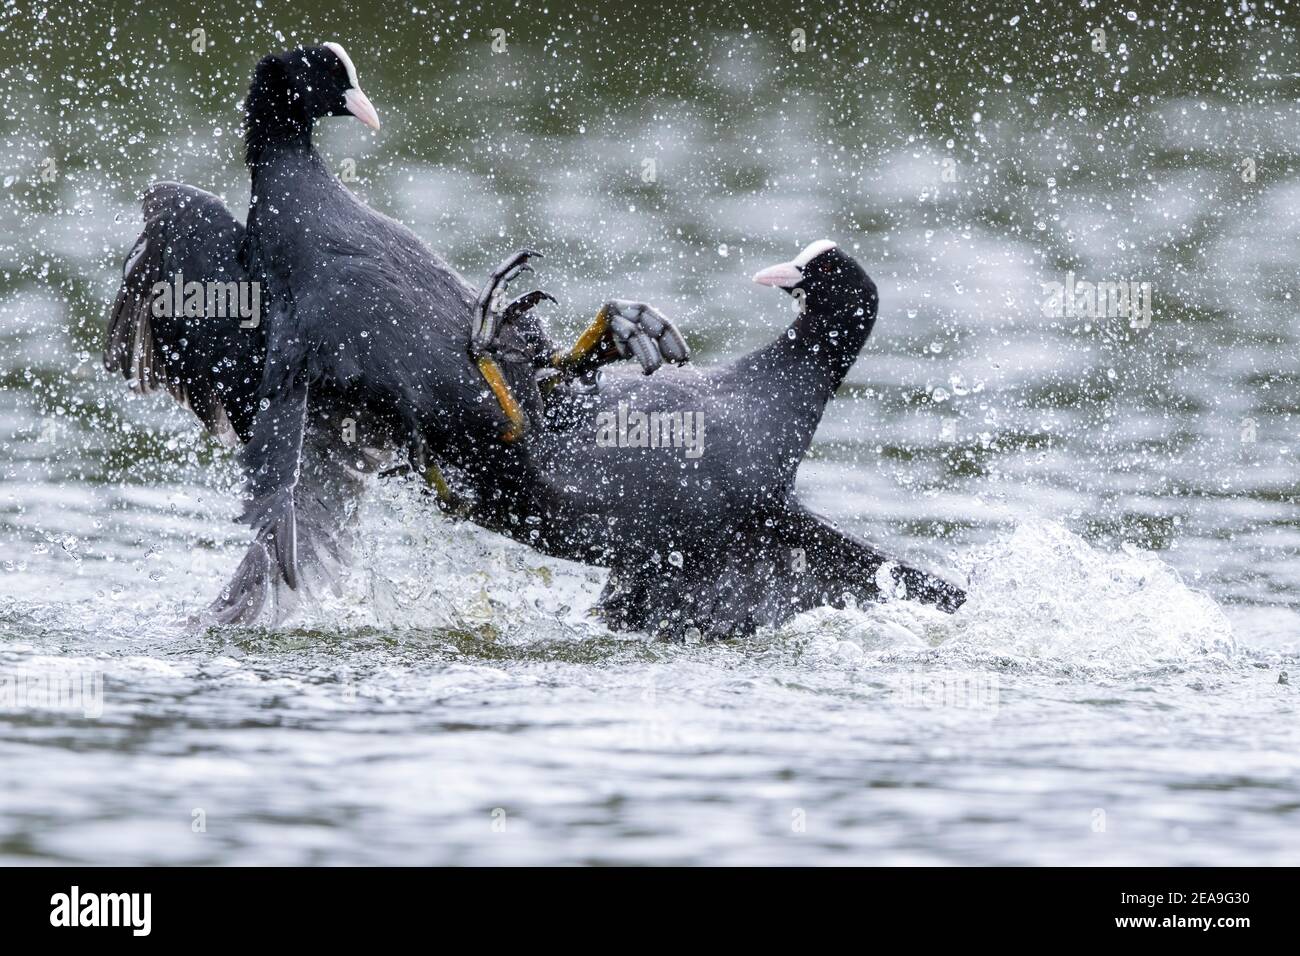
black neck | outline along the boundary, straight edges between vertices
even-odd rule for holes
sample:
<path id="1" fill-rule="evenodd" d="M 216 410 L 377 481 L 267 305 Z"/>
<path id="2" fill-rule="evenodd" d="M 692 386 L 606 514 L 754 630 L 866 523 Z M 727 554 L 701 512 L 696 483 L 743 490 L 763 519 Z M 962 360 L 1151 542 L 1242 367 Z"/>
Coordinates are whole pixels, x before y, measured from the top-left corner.
<path id="1" fill-rule="evenodd" d="M 740 360 L 742 370 L 759 377 L 770 377 L 776 388 L 793 389 L 817 407 L 816 419 L 820 420 L 821 406 L 834 395 L 868 339 L 876 318 L 877 301 L 873 290 L 863 290 L 861 296 L 846 297 L 834 303 L 811 301 L 790 326 L 769 345 Z"/>
<path id="2" fill-rule="evenodd" d="M 264 164 L 280 151 L 309 151 L 312 145 L 311 140 L 313 120 L 301 98 L 294 98 L 283 71 L 283 65 L 275 58 L 268 58 L 258 65 L 245 105 L 245 127 L 246 163 L 251 169 Z"/>
<path id="3" fill-rule="evenodd" d="M 877 304 L 875 293 L 864 290 L 859 294 L 843 297 L 832 303 L 811 302 L 792 324 L 793 335 L 786 338 L 796 350 L 815 350 L 830 374 L 834 387 L 838 387 L 868 339 L 876 318 Z"/>

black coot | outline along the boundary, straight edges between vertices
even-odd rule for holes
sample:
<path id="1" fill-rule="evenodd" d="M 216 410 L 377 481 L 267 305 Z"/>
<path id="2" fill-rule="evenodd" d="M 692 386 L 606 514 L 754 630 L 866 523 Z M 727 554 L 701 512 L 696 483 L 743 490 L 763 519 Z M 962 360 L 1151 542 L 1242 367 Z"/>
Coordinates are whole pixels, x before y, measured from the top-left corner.
<path id="1" fill-rule="evenodd" d="M 317 118 L 350 114 L 378 130 L 378 115 L 359 85 L 356 69 L 341 45 L 328 44 L 266 56 L 258 63 L 245 105 L 246 160 L 253 181 L 247 225 L 240 225 L 215 195 L 177 183 L 157 183 L 144 194 L 145 229 L 124 264 L 124 280 L 111 312 L 104 364 L 147 392 L 162 386 L 193 410 L 213 432 L 242 445 L 249 489 L 243 519 L 256 537 L 230 584 L 210 610 L 217 623 L 252 622 L 324 570 L 327 580 L 345 555 L 345 530 L 361 486 L 360 473 L 376 466 L 370 449 L 404 450 L 419 470 L 438 465 L 493 500 L 499 482 L 522 487 L 540 480 L 518 429 L 504 390 L 533 391 L 536 337 L 520 340 L 530 308 L 548 295 L 536 291 L 500 308 L 498 293 L 524 270 L 533 253 L 519 252 L 494 273 L 480 293 L 406 228 L 367 207 L 340 183 L 311 145 Z M 647 336 L 637 322 L 620 321 L 590 341 L 577 358 L 633 354 L 649 372 L 666 358 L 684 361 L 685 346 L 674 328 L 649 323 L 658 336 Z M 201 294 L 174 309 L 191 285 Z M 511 327 L 497 331 L 502 315 Z"/>
<path id="2" fill-rule="evenodd" d="M 800 301 L 800 315 L 773 343 L 731 363 L 711 368 L 666 368 L 652 379 L 612 369 L 597 388 L 560 388 L 545 398 L 546 427 L 532 430 L 532 455 L 545 480 L 510 486 L 515 496 L 474 510 L 475 519 L 555 555 L 607 566 L 612 570 L 599 608 L 610 625 L 680 635 L 694 627 L 707 636 L 743 633 L 816 606 L 881 599 L 884 588 L 952 612 L 965 601 L 964 591 L 936 576 L 893 562 L 874 548 L 807 509 L 794 495 L 795 477 L 823 413 L 868 338 L 877 316 L 877 290 L 859 263 L 826 239 L 808 246 L 795 260 L 758 272 L 756 282 L 782 288 Z M 519 534 L 518 515 L 529 516 L 526 538 Z"/>
<path id="3" fill-rule="evenodd" d="M 212 609 L 217 622 L 250 622 L 269 609 L 273 597 L 343 558 L 345 528 L 360 485 L 357 471 L 372 464 L 361 449 L 398 444 L 419 453 L 428 448 L 470 474 L 511 466 L 502 456 L 500 436 L 508 424 L 469 355 L 470 313 L 478 293 L 404 226 L 368 208 L 341 184 L 312 146 L 312 126 L 319 117 L 350 114 L 377 130 L 378 114 L 360 88 L 354 64 L 340 45 L 332 43 L 265 57 L 258 63 L 246 102 L 246 158 L 252 181 L 249 220 L 241 226 L 215 195 L 176 183 L 157 183 L 144 194 L 145 229 L 126 261 L 123 284 L 112 309 L 105 360 L 146 392 L 162 386 L 195 411 L 210 430 L 242 445 L 250 492 L 243 517 L 256 536 L 235 577 Z M 210 298 L 189 315 L 159 307 L 158 283 L 218 290 L 228 282 L 259 315 L 213 307 Z"/>

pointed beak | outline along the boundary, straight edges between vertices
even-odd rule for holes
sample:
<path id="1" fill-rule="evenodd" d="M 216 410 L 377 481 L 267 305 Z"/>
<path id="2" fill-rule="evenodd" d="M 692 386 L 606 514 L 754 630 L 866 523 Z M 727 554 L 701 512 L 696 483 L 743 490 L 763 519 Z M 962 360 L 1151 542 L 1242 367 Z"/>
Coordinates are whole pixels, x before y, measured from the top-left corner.
<path id="1" fill-rule="evenodd" d="M 377 112 L 365 94 L 359 88 L 352 88 L 347 90 L 344 97 L 346 109 L 366 125 L 376 131 L 380 130 L 380 122 Z"/>
<path id="2" fill-rule="evenodd" d="M 758 284 L 788 289 L 797 285 L 804 277 L 799 267 L 792 262 L 786 262 L 763 269 L 754 275 L 753 281 Z"/>

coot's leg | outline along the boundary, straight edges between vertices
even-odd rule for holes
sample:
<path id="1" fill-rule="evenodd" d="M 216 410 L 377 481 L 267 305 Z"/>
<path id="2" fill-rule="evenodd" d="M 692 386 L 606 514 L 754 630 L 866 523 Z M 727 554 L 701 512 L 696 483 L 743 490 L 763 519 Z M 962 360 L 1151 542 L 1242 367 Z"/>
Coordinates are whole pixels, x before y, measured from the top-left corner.
<path id="1" fill-rule="evenodd" d="M 526 416 L 507 383 L 500 366 L 492 355 L 499 332 L 512 321 L 520 326 L 523 340 L 533 354 L 534 364 L 541 365 L 553 349 L 539 322 L 530 322 L 525 329 L 522 320 L 534 306 L 545 300 L 556 301 L 553 296 L 539 289 L 531 292 L 502 307 L 505 291 L 509 284 L 525 272 L 533 271 L 528 259 L 540 257 L 540 253 L 525 249 L 515 253 L 494 270 L 478 296 L 474 309 L 471 342 L 471 353 L 480 371 L 510 423 L 502 437 L 505 442 L 512 442 L 523 436 L 526 426 Z"/>
<path id="2" fill-rule="evenodd" d="M 666 362 L 681 364 L 689 360 L 689 347 L 674 323 L 649 304 L 617 299 L 607 301 L 570 350 L 555 347 L 541 322 L 531 311 L 540 301 L 557 301 L 543 290 L 532 291 L 503 306 L 504 292 L 510 283 L 532 268 L 528 261 L 541 255 L 525 248 L 512 255 L 493 271 L 475 303 L 471 341 L 471 354 L 511 425 L 501 438 L 510 443 L 523 436 L 528 419 L 493 355 L 500 332 L 509 325 L 515 330 L 512 348 L 524 350 L 527 359 L 538 369 L 552 369 L 559 373 L 550 386 L 593 372 L 601 366 L 620 359 L 635 358 L 648 376 Z"/>

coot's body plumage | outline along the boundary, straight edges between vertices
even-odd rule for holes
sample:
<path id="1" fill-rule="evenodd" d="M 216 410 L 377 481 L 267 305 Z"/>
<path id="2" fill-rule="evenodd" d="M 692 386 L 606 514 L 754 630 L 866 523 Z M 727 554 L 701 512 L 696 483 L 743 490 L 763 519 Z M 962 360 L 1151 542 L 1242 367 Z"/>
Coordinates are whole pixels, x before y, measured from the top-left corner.
<path id="1" fill-rule="evenodd" d="M 877 315 L 877 289 L 857 262 L 824 239 L 808 247 L 798 259 L 759 273 L 755 280 L 789 290 L 803 305 L 799 316 L 773 343 L 735 361 L 707 369 L 694 366 L 664 369 L 652 378 L 611 370 L 596 391 L 558 391 L 547 401 L 547 427 L 535 429 L 530 448 L 542 480 L 512 486 L 513 495 L 478 513 L 475 518 L 510 534 L 512 516 L 531 515 L 529 544 L 556 555 L 608 566 L 612 571 L 599 608 L 610 625 L 680 635 L 694 628 L 704 635 L 740 634 L 817 606 L 880 600 L 885 589 L 953 612 L 965 599 L 961 589 L 923 571 L 892 562 L 874 548 L 807 509 L 793 494 L 795 477 L 823 413 L 870 334 Z M 662 425 L 666 416 L 689 416 L 704 429 L 693 441 L 650 447 L 607 434 L 611 421 L 622 423 L 635 412 Z"/>
<path id="2" fill-rule="evenodd" d="M 469 356 L 469 314 L 477 292 L 403 225 L 370 209 L 341 184 L 311 145 L 312 124 L 319 116 L 352 113 L 377 128 L 378 118 L 356 83 L 355 70 L 341 47 L 331 44 L 265 57 L 258 65 L 246 105 L 246 144 L 252 185 L 248 225 L 241 227 L 217 197 L 180 183 L 157 183 L 144 195 L 145 229 L 127 261 L 124 282 L 112 312 L 105 361 L 146 390 L 162 385 L 191 407 L 210 429 L 241 441 L 250 484 L 244 519 L 256 537 L 232 582 L 212 609 L 220 623 L 258 620 L 282 584 L 295 591 L 314 570 L 329 570 L 343 555 L 342 532 L 360 484 L 356 470 L 366 447 L 428 448 L 470 475 L 507 466 L 512 452 L 498 440 L 506 422 Z M 179 273 L 186 282 L 234 281 L 258 283 L 261 313 L 255 328 L 212 317 L 171 318 L 155 315 L 153 287 Z"/>

